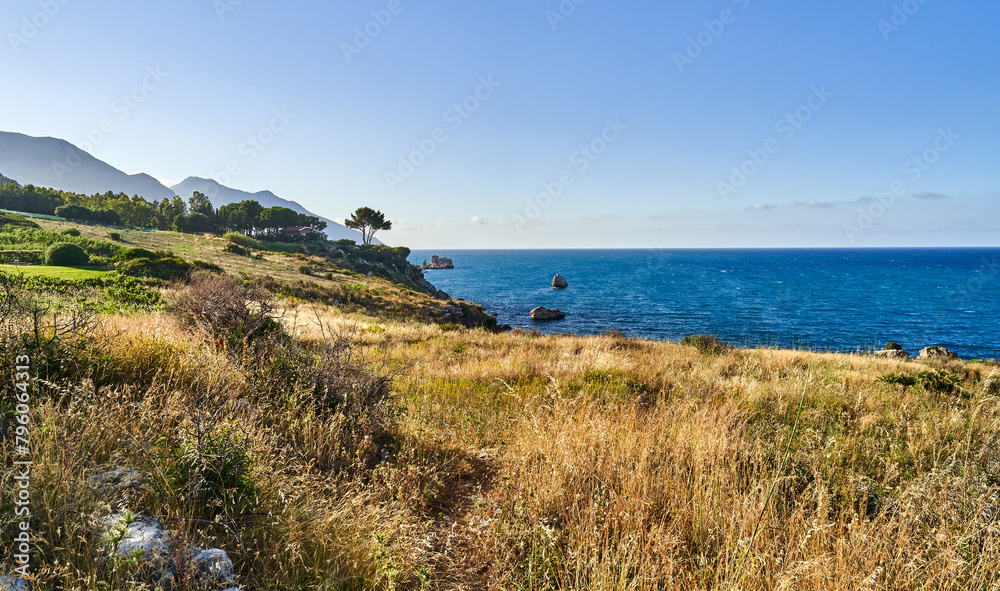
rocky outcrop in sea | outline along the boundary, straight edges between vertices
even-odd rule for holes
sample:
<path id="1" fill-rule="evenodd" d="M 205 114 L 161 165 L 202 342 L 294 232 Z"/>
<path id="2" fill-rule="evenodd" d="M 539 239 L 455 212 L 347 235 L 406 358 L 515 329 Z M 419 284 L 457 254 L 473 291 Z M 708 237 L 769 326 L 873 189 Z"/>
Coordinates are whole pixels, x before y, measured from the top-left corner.
<path id="1" fill-rule="evenodd" d="M 455 268 L 453 262 L 450 258 L 433 255 L 430 262 L 425 264 L 423 268 L 427 270 L 436 270 L 453 269 Z"/>
<path id="2" fill-rule="evenodd" d="M 920 359 L 938 358 L 951 359 L 958 359 L 960 355 L 943 347 L 935 346 L 927 347 L 921 350 L 919 356 Z"/>
<path id="3" fill-rule="evenodd" d="M 537 307 L 530 312 L 532 321 L 550 321 L 565 319 L 565 314 L 559 310 L 542 307 Z"/>

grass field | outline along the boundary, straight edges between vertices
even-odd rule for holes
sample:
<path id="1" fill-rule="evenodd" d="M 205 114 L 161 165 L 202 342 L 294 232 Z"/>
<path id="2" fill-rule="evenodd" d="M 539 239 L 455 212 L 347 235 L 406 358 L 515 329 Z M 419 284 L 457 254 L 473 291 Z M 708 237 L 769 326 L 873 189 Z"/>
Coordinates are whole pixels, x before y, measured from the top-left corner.
<path id="1" fill-rule="evenodd" d="M 470 304 L 436 299 L 423 292 L 376 276 L 372 277 L 340 268 L 335 263 L 318 256 L 290 255 L 275 253 L 262 253 L 262 258 L 234 254 L 226 251 L 228 241 L 218 236 L 186 234 L 162 231 L 117 230 L 122 239 L 119 244 L 126 248 L 139 247 L 155 251 L 170 251 L 188 261 L 199 260 L 215 264 L 233 276 L 267 277 L 290 288 L 281 293 L 285 298 L 294 301 L 311 298 L 341 303 L 341 313 L 370 318 L 407 318 L 423 321 L 441 321 L 455 305 L 466 309 L 465 317 L 472 318 L 471 322 L 481 322 L 486 316 Z M 98 240 L 109 240 L 109 228 L 45 220 L 35 220 L 43 229 L 58 232 L 71 228 L 80 230 L 82 237 Z M 315 269 L 312 275 L 304 275 L 298 270 L 304 264 Z M 456 318 L 455 322 L 465 322 Z"/>
<path id="2" fill-rule="evenodd" d="M 237 255 L 224 251 L 228 241 L 216 236 L 185 234 L 166 231 L 112 230 L 99 226 L 92 226 L 46 220 L 35 220 L 43 229 L 57 231 L 73 228 L 79 229 L 83 237 L 109 241 L 109 232 L 118 232 L 122 237 L 120 244 L 127 248 L 139 247 L 155 251 L 169 251 L 187 260 L 201 260 L 218 265 L 231 274 L 267 275 L 283 281 L 296 281 L 303 278 L 297 268 L 304 263 L 313 262 L 320 265 L 326 262 L 319 257 L 294 257 L 276 253 L 268 253 L 261 259 Z M 334 273 L 331 280 L 321 276 L 310 279 L 318 283 L 329 285 L 355 283 L 369 283 L 368 278 L 352 274 Z M 371 283 L 384 284 L 377 280 Z"/>
<path id="3" fill-rule="evenodd" d="M 108 271 L 98 267 L 67 267 L 32 265 L 0 265 L 0 271 L 13 275 L 36 276 L 69 280 L 80 280 L 111 275 L 114 271 Z"/>
<path id="4" fill-rule="evenodd" d="M 851 590 L 997 590 L 1000 583 L 1000 363 L 952 360 L 902 361 L 855 355 L 696 346 L 625 338 L 504 333 L 419 322 L 387 311 L 413 295 L 384 280 L 363 278 L 353 288 L 383 298 L 362 312 L 342 306 L 282 298 L 277 323 L 248 336 L 247 321 L 216 327 L 219 318 L 252 318 L 254 309 L 239 292 L 214 310 L 244 310 L 235 316 L 215 315 L 202 304 L 225 301 L 225 291 L 187 293 L 177 284 L 162 289 L 174 311 L 100 317 L 99 324 L 78 323 L 31 358 L 42 380 L 32 400 L 32 494 L 40 569 L 36 588 L 103 589 L 131 588 L 123 574 L 96 561 L 91 519 L 124 506 L 170 523 L 181 545 L 226 548 L 244 589 L 445 590 Z M 264 274 L 278 261 L 234 260 L 212 239 L 164 233 L 127 233 L 132 245 L 160 248 Z M 150 478 L 133 496 L 98 496 L 87 483 L 89 475 L 120 466 L 134 467 Z M 9 356 L 26 346 L 30 316 L 3 324 Z M 0 511 L 0 529 L 10 535 L 16 526 L 12 511 Z M 184 314 L 180 300 L 204 312 L 199 322 Z M 10 470 L 0 473 L 0 489 L 14 486 Z M 11 448 L 3 447 L 0 464 L 12 465 Z M 181 576 L 178 590 L 195 588 Z"/>
<path id="5" fill-rule="evenodd" d="M 817 589 L 995 589 L 1000 577 L 1000 403 L 996 363 L 888 361 L 862 356 L 775 350 L 723 350 L 708 355 L 691 346 L 607 337 L 539 336 L 444 329 L 440 326 L 343 316 L 335 307 L 300 306 L 286 311 L 282 321 L 293 342 L 335 347 L 320 365 L 304 365 L 291 342 L 273 348 L 231 349 L 225 338 L 193 333 L 168 314 L 106 317 L 90 340 L 93 383 L 74 394 L 39 399 L 35 455 L 39 534 L 54 565 L 45 575 L 67 587 L 99 590 L 91 583 L 109 576 L 91 561 L 86 519 L 111 500 L 88 494 L 85 478 L 110 466 L 129 465 L 153 476 L 149 491 L 131 507 L 181 525 L 185 543 L 226 547 L 249 589 L 581 589 Z M 195 436 L 213 441 L 206 457 L 240 457 L 238 487 L 253 486 L 253 503 L 204 515 L 206 507 L 179 493 L 169 477 Z M 345 380 L 351 393 L 369 388 L 359 368 L 391 379 L 390 407 L 321 412 L 332 385 Z M 365 427 L 373 421 L 389 428 L 390 440 Z M 885 376 L 914 376 L 911 387 Z"/>

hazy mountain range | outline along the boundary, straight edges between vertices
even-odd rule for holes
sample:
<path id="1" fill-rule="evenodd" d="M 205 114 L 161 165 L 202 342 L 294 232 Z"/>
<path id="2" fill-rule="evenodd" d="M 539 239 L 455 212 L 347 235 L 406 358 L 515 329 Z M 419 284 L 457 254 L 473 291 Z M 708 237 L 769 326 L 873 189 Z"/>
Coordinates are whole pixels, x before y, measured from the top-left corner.
<path id="1" fill-rule="evenodd" d="M 255 200 L 265 207 L 286 207 L 303 214 L 317 216 L 296 202 L 283 199 L 268 191 L 252 193 L 224 186 L 213 180 L 196 177 L 190 177 L 173 187 L 167 187 L 151 176 L 143 173 L 130 175 L 96 158 L 69 142 L 56 138 L 42 138 L 0 131 L 0 174 L 22 185 L 31 185 L 90 195 L 109 191 L 141 196 L 153 202 L 178 195 L 187 200 L 197 190 L 209 197 L 215 207 L 245 200 Z M 328 224 L 325 231 L 330 239 L 348 238 L 361 242 L 361 233 L 317 215 Z"/>
<path id="2" fill-rule="evenodd" d="M 170 187 L 171 195 L 175 194 L 187 200 L 197 191 L 206 195 L 216 208 L 232 203 L 236 203 L 247 200 L 252 200 L 256 201 L 265 207 L 286 207 L 300 213 L 316 216 L 296 202 L 283 199 L 268 191 L 263 191 L 252 193 L 227 187 L 214 180 L 197 177 L 189 177 L 180 183 Z M 328 224 L 326 232 L 332 238 L 351 237 L 360 239 L 360 234 L 326 218 L 317 215 Z M 338 227 L 345 232 L 352 233 L 348 236 L 334 236 Z"/>

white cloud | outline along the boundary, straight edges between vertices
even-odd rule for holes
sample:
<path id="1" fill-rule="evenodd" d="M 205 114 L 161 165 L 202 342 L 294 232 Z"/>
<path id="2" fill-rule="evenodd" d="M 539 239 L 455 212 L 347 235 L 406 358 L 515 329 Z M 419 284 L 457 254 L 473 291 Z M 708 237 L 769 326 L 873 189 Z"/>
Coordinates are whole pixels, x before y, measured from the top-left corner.
<path id="1" fill-rule="evenodd" d="M 470 224 L 475 225 L 481 225 L 486 224 L 486 220 L 483 218 L 479 216 L 473 216 L 470 221 Z"/>
<path id="2" fill-rule="evenodd" d="M 778 207 L 770 204 L 757 203 L 746 208 L 746 211 L 765 211 L 775 209 Z"/>
<path id="3" fill-rule="evenodd" d="M 821 202 L 814 200 L 808 200 L 804 202 L 799 202 L 794 204 L 799 207 L 822 208 L 833 208 L 837 206 L 831 202 Z"/>

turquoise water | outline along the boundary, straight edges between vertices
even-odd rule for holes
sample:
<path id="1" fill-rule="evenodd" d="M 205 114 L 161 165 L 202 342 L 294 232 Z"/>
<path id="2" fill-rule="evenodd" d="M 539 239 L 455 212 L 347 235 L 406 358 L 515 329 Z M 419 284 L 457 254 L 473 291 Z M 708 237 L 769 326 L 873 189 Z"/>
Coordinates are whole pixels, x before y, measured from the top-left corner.
<path id="1" fill-rule="evenodd" d="M 610 329 L 655 340 L 677 340 L 688 334 L 711 333 L 733 344 L 796 347 L 836 351 L 853 351 L 882 346 L 892 339 L 914 354 L 923 346 L 938 345 L 953 349 L 966 358 L 1000 358 L 1000 248 L 983 249 L 754 250 L 604 250 L 414 251 L 409 259 L 416 265 L 436 254 L 453 258 L 457 269 L 424 272 L 428 280 L 454 297 L 481 304 L 503 324 L 552 332 L 594 334 Z M 558 308 L 567 314 L 566 320 L 541 324 L 530 321 L 529 311 L 537 305 Z M 558 272 L 571 284 L 567 290 L 552 290 L 551 279 Z"/>

